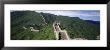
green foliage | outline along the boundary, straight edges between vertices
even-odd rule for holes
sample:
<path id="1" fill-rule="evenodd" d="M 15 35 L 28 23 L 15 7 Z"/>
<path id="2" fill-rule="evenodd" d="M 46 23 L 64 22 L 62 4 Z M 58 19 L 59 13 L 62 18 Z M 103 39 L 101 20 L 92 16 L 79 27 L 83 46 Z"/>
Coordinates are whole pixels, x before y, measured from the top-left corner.
<path id="1" fill-rule="evenodd" d="M 54 34 L 52 25 L 50 24 L 51 25 L 47 25 L 40 30 L 38 34 L 37 32 L 33 39 L 44 40 L 55 40 L 55 35 Z"/>
<path id="2" fill-rule="evenodd" d="M 60 24 L 61 29 L 66 29 L 70 37 L 70 38 L 74 39 L 75 38 L 85 38 L 91 40 L 95 40 L 98 35 L 100 35 L 100 25 L 91 23 L 88 22 L 80 19 L 76 17 L 72 17 L 72 18 L 65 16 L 61 16 L 57 19 L 60 21 L 61 25 Z"/>
<path id="3" fill-rule="evenodd" d="M 53 23 L 56 19 L 56 15 L 51 14 L 47 13 L 41 13 L 41 15 L 45 18 L 45 22 L 49 24 L 53 24 Z"/>
<path id="4" fill-rule="evenodd" d="M 15 12 L 11 12 L 11 39 L 14 40 L 35 40 L 33 39 L 40 40 L 48 40 L 53 39 L 54 41 L 55 37 L 53 30 L 52 24 L 50 24 L 46 25 L 43 19 L 40 15 L 40 14 L 33 11 L 13 11 Z M 31 31 L 30 27 L 32 27 L 37 30 L 40 30 L 37 32 Z M 22 28 L 24 27 L 28 28 L 26 29 Z"/>
<path id="5" fill-rule="evenodd" d="M 12 12 L 11 13 L 11 39 L 14 40 L 55 40 L 55 37 L 52 24 L 54 24 L 52 23 L 56 21 L 60 22 L 60 28 L 63 29 L 61 30 L 66 29 L 70 37 L 70 38 L 74 39 L 75 38 L 85 38 L 91 40 L 95 40 L 96 38 L 96 36 L 100 35 L 100 24 L 96 24 L 88 22 L 78 18 L 79 17 L 60 16 L 52 14 L 46 13 L 39 13 L 32 11 L 14 11 Z M 31 31 L 30 27 L 32 27 L 36 30 L 40 30 L 37 32 Z M 24 27 L 28 28 L 26 29 L 22 28 Z M 45 18 L 45 22 L 44 20 Z"/>

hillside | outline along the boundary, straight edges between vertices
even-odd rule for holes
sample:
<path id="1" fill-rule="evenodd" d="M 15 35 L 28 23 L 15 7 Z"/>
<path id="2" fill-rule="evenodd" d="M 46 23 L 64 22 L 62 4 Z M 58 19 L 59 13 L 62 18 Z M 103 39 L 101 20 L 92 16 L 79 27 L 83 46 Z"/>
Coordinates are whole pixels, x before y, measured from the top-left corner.
<path id="1" fill-rule="evenodd" d="M 98 36 L 100 35 L 100 23 L 96 24 L 98 22 L 93 21 L 89 21 L 83 20 L 77 17 L 71 17 L 67 16 L 57 15 L 46 13 L 39 13 L 32 11 L 14 11 L 12 12 L 11 13 L 11 39 L 14 40 L 24 40 L 22 39 L 29 40 L 55 40 L 55 36 L 54 31 L 52 25 L 55 21 L 60 22 L 60 27 L 63 31 L 64 29 L 66 30 L 68 34 L 71 39 L 80 38 L 84 38 L 90 40 L 95 40 L 97 37 Z"/>
<path id="2" fill-rule="evenodd" d="M 85 21 L 95 24 L 99 24 L 100 26 L 100 21 L 95 21 L 89 20 L 85 20 Z"/>
<path id="3" fill-rule="evenodd" d="M 28 40 L 32 40 L 34 39 L 41 40 L 39 39 L 43 40 L 47 40 L 45 39 L 49 40 L 53 39 L 54 41 L 55 38 L 52 26 L 51 24 L 46 25 L 45 20 L 44 22 L 43 17 L 40 16 L 40 14 L 33 11 L 13 11 L 15 12 L 11 12 L 11 39 L 14 40 L 25 40 L 23 39 Z M 33 27 L 33 30 L 36 30 L 34 31 L 32 31 L 32 30 Z"/>

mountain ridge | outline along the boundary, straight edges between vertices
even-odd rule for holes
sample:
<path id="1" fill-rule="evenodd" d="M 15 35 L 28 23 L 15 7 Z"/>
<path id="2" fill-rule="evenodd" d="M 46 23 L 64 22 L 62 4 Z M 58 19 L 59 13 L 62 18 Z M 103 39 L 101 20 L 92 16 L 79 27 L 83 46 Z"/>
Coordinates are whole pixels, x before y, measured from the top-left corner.
<path id="1" fill-rule="evenodd" d="M 99 34 L 100 36 L 100 23 L 98 24 L 96 24 L 97 22 L 96 23 L 92 21 L 88 20 L 83 20 L 78 17 L 72 17 L 60 15 L 56 15 L 47 13 L 40 13 L 33 11 L 12 11 L 11 14 L 11 39 L 14 40 L 24 40 L 22 39 L 27 40 L 31 39 L 30 40 L 34 39 L 39 40 L 49 40 L 54 39 L 55 41 L 55 37 L 54 32 L 52 26 L 52 25 L 55 21 L 60 22 L 60 26 L 62 30 L 63 29 L 67 30 L 68 34 L 70 37 L 70 38 L 74 39 L 75 38 L 84 38 L 90 40 L 94 40 L 92 39 L 96 40 L 96 38 Z M 39 32 L 34 32 L 30 31 L 30 29 L 28 28 L 32 27 L 36 30 L 39 30 Z M 26 30 L 21 27 L 25 27 L 28 29 Z M 45 22 L 44 20 L 45 18 Z"/>

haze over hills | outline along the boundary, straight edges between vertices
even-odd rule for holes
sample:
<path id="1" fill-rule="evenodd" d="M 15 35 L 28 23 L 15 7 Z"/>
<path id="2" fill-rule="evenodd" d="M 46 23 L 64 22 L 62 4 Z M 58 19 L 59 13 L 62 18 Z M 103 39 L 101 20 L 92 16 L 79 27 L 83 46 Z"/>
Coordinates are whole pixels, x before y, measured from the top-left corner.
<path id="1" fill-rule="evenodd" d="M 66 30 L 68 34 L 71 39 L 78 38 L 84 38 L 90 40 L 96 40 L 97 36 L 101 35 L 100 34 L 100 22 L 96 21 L 87 20 L 83 20 L 78 17 L 72 17 L 60 15 L 58 15 L 47 13 L 40 12 L 39 14 L 39 12 L 31 11 L 12 11 L 11 14 L 11 39 L 14 40 L 55 40 L 55 36 L 53 28 L 53 26 L 52 26 L 54 22 L 58 22 L 60 23 L 60 27 L 62 30 Z"/>
<path id="2" fill-rule="evenodd" d="M 85 20 L 85 21 L 95 24 L 99 24 L 100 26 L 100 21 L 95 21 L 89 20 Z"/>

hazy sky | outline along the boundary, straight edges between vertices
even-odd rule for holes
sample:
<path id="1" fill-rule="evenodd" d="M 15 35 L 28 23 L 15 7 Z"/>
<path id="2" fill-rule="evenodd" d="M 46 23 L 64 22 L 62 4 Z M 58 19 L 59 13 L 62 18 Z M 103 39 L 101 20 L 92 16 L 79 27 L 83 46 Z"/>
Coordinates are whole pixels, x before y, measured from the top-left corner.
<path id="1" fill-rule="evenodd" d="M 61 15 L 73 17 L 78 17 L 85 20 L 89 20 L 100 21 L 100 10 L 72 10 L 68 11 L 68 10 L 63 11 L 59 10 L 58 11 L 54 10 L 55 11 L 48 10 L 50 11 L 44 10 L 45 11 L 41 10 L 43 11 L 37 11 L 35 12 L 40 12 L 49 13 L 57 15 Z"/>

